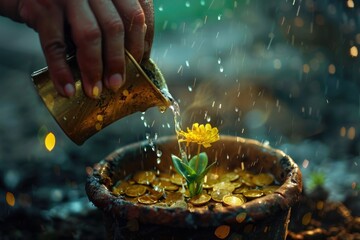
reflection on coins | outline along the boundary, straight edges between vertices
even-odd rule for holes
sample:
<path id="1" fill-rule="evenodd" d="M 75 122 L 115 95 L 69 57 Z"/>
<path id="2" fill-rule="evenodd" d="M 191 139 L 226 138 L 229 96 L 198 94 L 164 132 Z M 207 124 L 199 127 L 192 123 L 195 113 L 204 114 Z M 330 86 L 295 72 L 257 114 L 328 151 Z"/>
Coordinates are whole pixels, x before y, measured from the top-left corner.
<path id="1" fill-rule="evenodd" d="M 198 195 L 193 197 L 189 200 L 190 202 L 191 203 L 196 206 L 203 205 L 208 202 L 210 201 L 211 197 L 211 196 L 205 193 L 202 193 Z"/>
<path id="2" fill-rule="evenodd" d="M 261 190 L 253 189 L 251 190 L 249 190 L 243 193 L 243 194 L 246 198 L 255 199 L 253 198 L 258 198 L 264 195 L 264 194 Z"/>
<path id="3" fill-rule="evenodd" d="M 135 182 L 137 182 L 139 184 L 150 185 L 154 180 L 156 176 L 154 172 L 150 171 L 140 171 L 135 174 L 133 178 Z"/>
<path id="4" fill-rule="evenodd" d="M 142 195 L 145 194 L 146 190 L 146 187 L 142 185 L 133 185 L 129 186 L 125 191 L 125 194 L 130 197 L 137 197 Z"/>
<path id="5" fill-rule="evenodd" d="M 239 206 L 245 203 L 247 201 L 244 198 L 238 195 L 237 196 L 233 195 L 226 195 L 228 196 L 224 196 L 223 199 L 224 204 L 225 204 L 229 206 Z"/>
<path id="6" fill-rule="evenodd" d="M 132 175 L 118 181 L 112 188 L 112 193 L 128 202 L 156 207 L 164 207 L 188 209 L 190 211 L 207 211 L 211 206 L 211 209 L 220 211 L 229 206 L 235 207 L 240 206 L 249 201 L 275 192 L 280 186 L 274 185 L 275 179 L 273 175 L 266 173 L 253 174 L 250 172 L 239 169 L 229 172 L 223 172 L 219 174 L 209 173 L 205 176 L 202 193 L 194 197 L 190 198 L 185 179 L 177 173 L 164 173 L 152 171 L 139 171 Z"/>
<path id="7" fill-rule="evenodd" d="M 261 173 L 257 175 L 254 175 L 253 178 L 253 183 L 257 185 L 258 186 L 265 186 L 269 185 L 274 182 L 274 178 L 271 174 Z"/>
<path id="8" fill-rule="evenodd" d="M 157 198 L 151 195 L 142 195 L 144 196 L 140 196 L 138 199 L 138 202 L 144 204 L 149 205 L 157 203 L 158 199 L 157 201 Z"/>
<path id="9" fill-rule="evenodd" d="M 216 189 L 218 190 L 213 190 L 211 193 L 211 197 L 214 201 L 219 202 L 223 202 L 223 197 L 229 195 L 231 195 L 231 192 L 226 189 Z"/>

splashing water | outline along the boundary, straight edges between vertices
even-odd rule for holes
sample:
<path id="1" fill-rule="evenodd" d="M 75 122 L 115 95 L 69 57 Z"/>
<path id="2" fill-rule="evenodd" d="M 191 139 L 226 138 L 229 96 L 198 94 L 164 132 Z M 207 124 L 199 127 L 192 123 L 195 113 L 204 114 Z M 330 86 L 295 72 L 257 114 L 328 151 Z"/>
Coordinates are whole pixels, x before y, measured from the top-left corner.
<path id="1" fill-rule="evenodd" d="M 174 117 L 175 131 L 177 132 L 182 130 L 181 123 L 180 108 L 178 103 L 174 100 L 172 104 L 169 108 L 172 110 Z M 186 150 L 186 145 L 184 142 L 180 142 L 178 137 L 179 152 L 180 150 L 181 159 L 187 159 Z"/>

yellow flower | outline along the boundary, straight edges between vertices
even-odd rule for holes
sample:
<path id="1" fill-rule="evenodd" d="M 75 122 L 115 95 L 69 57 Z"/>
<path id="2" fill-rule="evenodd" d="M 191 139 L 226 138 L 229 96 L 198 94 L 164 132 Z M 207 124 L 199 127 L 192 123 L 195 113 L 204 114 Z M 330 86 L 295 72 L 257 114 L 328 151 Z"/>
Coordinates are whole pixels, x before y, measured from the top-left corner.
<path id="1" fill-rule="evenodd" d="M 180 130 L 182 131 L 177 131 L 178 136 L 180 137 L 179 141 L 182 142 L 186 142 L 187 146 L 192 142 L 202 145 L 206 148 L 211 147 L 211 143 L 215 142 L 219 140 L 219 135 L 218 130 L 216 127 L 212 128 L 210 124 L 206 124 L 205 127 L 203 124 L 199 125 L 198 123 L 194 123 L 191 130 L 187 127 L 187 132 Z"/>

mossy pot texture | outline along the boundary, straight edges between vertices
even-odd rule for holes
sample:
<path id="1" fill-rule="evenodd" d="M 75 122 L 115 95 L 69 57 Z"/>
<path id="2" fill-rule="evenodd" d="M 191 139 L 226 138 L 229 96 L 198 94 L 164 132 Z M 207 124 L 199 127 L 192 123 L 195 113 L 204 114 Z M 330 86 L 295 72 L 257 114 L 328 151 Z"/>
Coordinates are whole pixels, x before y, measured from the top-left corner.
<path id="1" fill-rule="evenodd" d="M 173 172 L 172 167 L 171 154 L 179 154 L 179 147 L 175 135 L 156 139 L 153 146 L 149 146 L 149 141 L 138 142 L 118 149 L 99 162 L 94 168 L 93 172 L 88 177 L 86 184 L 86 190 L 90 201 L 104 213 L 108 239 L 219 239 L 219 235 L 214 233 L 219 226 L 225 226 L 229 231 L 226 235 L 226 239 L 285 239 L 288 225 L 291 207 L 298 201 L 302 190 L 302 177 L 298 166 L 291 158 L 282 151 L 256 141 L 235 136 L 221 136 L 220 140 L 205 150 L 209 158 L 209 162 L 215 161 L 217 162 L 211 171 L 220 175 L 233 169 L 242 168 L 255 174 L 264 173 L 271 173 L 280 187 L 273 193 L 247 202 L 241 206 L 224 208 L 220 210 L 216 209 L 202 209 L 198 211 L 191 211 L 181 208 L 172 208 L 151 206 L 132 203 L 116 196 L 111 193 L 111 188 L 114 183 L 140 170 L 153 170 L 168 173 Z M 162 152 L 160 164 L 158 158 L 157 151 L 153 151 L 154 148 Z M 241 222 L 238 216 L 245 217 Z"/>

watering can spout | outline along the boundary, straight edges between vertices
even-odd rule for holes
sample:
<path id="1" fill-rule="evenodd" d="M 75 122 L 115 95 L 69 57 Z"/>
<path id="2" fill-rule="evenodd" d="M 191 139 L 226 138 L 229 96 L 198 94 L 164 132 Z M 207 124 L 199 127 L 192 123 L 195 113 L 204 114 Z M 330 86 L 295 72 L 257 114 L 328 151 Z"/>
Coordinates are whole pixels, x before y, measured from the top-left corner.
<path id="1" fill-rule="evenodd" d="M 75 96 L 68 98 L 63 97 L 56 91 L 49 74 L 47 67 L 34 72 L 31 76 L 36 89 L 48 109 L 59 125 L 68 137 L 74 142 L 79 145 L 83 144 L 90 137 L 112 123 L 126 116 L 136 112 L 143 112 L 149 108 L 157 106 L 163 112 L 172 104 L 173 100 L 162 74 L 154 62 L 150 59 L 142 62 L 140 66 L 126 50 L 126 80 L 124 85 L 115 93 L 105 88 L 98 99 L 92 99 L 87 97 L 82 90 L 81 77 L 75 57 L 70 57 L 67 61 L 75 79 L 75 85 L 76 91 Z"/>

